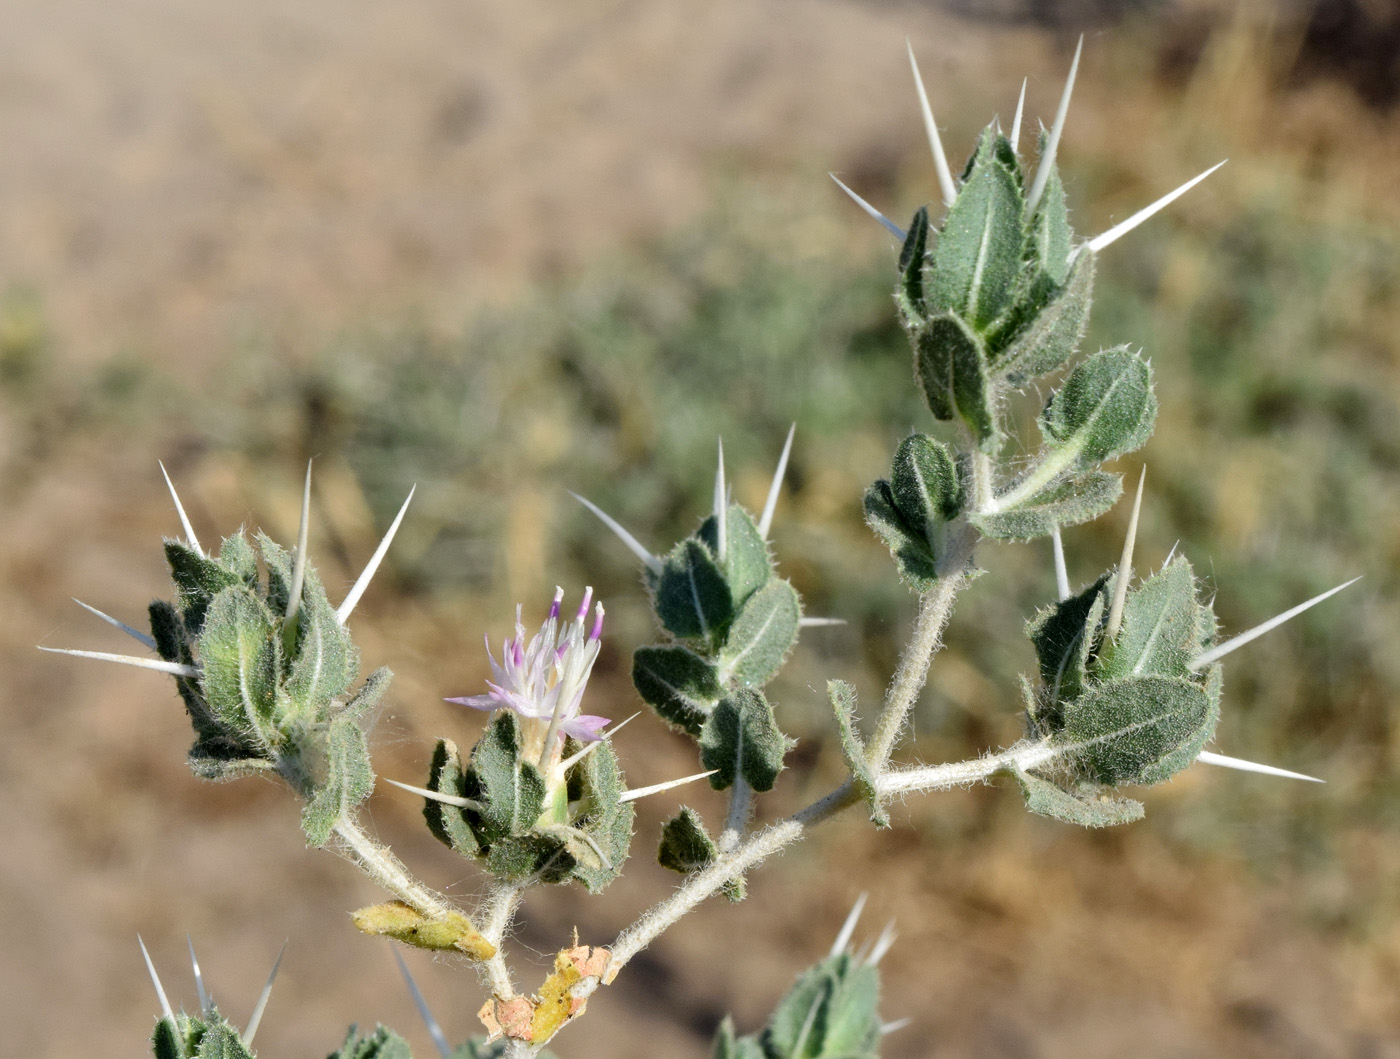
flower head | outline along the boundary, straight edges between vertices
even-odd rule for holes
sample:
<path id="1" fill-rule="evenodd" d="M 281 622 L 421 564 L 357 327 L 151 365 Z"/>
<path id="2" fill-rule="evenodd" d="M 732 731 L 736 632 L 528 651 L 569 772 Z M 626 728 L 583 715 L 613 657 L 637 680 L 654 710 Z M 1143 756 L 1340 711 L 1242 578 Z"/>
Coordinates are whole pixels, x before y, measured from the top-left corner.
<path id="1" fill-rule="evenodd" d="M 609 718 L 579 714 L 582 697 L 599 650 L 604 614 L 602 603 L 596 604 L 591 629 L 586 622 L 594 590 L 588 587 L 574 619 L 560 622 L 563 588 L 557 588 L 547 619 L 528 643 L 518 604 L 514 637 L 504 641 L 499 662 L 485 638 L 493 674 L 485 695 L 451 698 L 447 701 L 483 710 L 510 709 L 521 719 L 524 738 L 523 757 L 538 756 L 542 769 L 560 756 L 564 735 L 583 742 L 598 741 Z"/>

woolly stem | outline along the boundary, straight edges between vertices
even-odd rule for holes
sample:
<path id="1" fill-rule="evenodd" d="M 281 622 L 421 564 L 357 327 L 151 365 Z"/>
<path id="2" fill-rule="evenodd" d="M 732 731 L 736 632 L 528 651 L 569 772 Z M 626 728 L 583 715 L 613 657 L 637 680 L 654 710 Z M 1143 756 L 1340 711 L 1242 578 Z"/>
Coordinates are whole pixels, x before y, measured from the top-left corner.
<path id="1" fill-rule="evenodd" d="M 354 819 L 342 815 L 332 829 L 339 840 L 343 852 L 373 881 L 383 889 L 428 918 L 440 918 L 459 910 L 445 897 L 415 879 L 392 851 L 371 839 Z"/>
<path id="2" fill-rule="evenodd" d="M 931 589 L 922 595 L 911 638 L 904 650 L 882 706 L 876 734 L 867 752 L 867 760 L 876 774 L 882 771 L 892 752 L 907 719 L 925 683 L 932 657 L 942 645 L 941 636 L 951 614 L 955 598 L 967 580 L 964 569 L 971 552 L 971 541 L 965 537 L 954 547 L 958 554 L 955 572 L 940 578 Z"/>

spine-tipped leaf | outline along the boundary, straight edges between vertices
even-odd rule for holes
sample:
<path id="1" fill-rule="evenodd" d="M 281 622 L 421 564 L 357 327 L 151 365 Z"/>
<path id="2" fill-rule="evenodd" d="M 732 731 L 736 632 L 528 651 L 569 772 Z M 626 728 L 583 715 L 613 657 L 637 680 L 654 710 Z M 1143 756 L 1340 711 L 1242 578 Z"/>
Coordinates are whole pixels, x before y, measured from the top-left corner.
<path id="1" fill-rule="evenodd" d="M 994 132 L 987 130 L 966 179 L 944 221 L 932 258 L 932 300 L 940 310 L 955 312 L 979 331 L 987 328 L 1009 306 L 1022 263 L 1023 231 L 1023 198 L 1017 177 L 997 156 Z"/>

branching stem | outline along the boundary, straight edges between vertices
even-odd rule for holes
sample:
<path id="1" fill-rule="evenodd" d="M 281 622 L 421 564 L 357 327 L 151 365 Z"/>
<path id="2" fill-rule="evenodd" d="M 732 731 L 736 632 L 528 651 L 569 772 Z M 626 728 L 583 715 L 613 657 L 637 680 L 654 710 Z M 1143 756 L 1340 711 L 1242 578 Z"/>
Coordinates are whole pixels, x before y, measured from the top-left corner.
<path id="1" fill-rule="evenodd" d="M 964 570 L 968 555 L 963 555 L 953 571 L 938 580 L 932 588 L 921 596 L 912 635 L 902 654 L 892 682 L 884 698 L 875 736 L 867 751 L 867 759 L 872 771 L 878 775 L 886 765 L 912 708 L 924 686 L 932 657 L 941 646 L 941 637 L 951 613 L 957 594 L 967 580 Z M 956 550 L 970 552 L 970 543 L 965 539 L 954 546 Z"/>
<path id="2" fill-rule="evenodd" d="M 346 816 L 340 816 L 332 830 L 339 840 L 343 850 L 356 865 L 379 886 L 426 917 L 439 918 L 458 910 L 446 897 L 417 881 L 392 851 L 376 842 L 367 835 L 356 821 Z"/>

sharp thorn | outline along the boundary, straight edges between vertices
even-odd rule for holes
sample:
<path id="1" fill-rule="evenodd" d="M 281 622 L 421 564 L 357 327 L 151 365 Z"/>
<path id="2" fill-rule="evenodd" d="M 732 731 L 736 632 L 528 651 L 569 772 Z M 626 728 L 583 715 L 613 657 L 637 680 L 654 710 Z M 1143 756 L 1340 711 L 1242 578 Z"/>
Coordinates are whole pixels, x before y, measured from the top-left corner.
<path id="1" fill-rule="evenodd" d="M 156 650 L 157 646 L 153 638 L 142 632 L 82 601 L 74 598 L 74 602 L 96 616 L 121 630 L 140 642 L 149 649 Z"/>
<path id="2" fill-rule="evenodd" d="M 189 519 L 172 482 L 162 462 L 158 461 L 161 470 L 173 500 L 188 542 L 193 549 L 202 556 L 205 554 L 200 544 Z"/>
<path id="3" fill-rule="evenodd" d="M 1200 763 L 1250 772 L 1317 783 L 1325 783 L 1322 779 L 1275 767 L 1223 755 L 1202 751 L 1196 759 Z"/>
<path id="4" fill-rule="evenodd" d="M 1358 577 L 1341 584 L 1306 601 L 1204 652 L 1189 663 L 1188 668 L 1193 671 L 1198 671 L 1309 609 L 1353 584 L 1362 578 Z"/>
<path id="5" fill-rule="evenodd" d="M 629 790 L 622 793 L 618 799 L 621 804 L 632 801 L 671 789 L 713 775 L 718 769 L 713 769 L 678 779 L 656 784 L 646 787 Z"/>
<path id="6" fill-rule="evenodd" d="M 869 966 L 877 966 L 892 946 L 897 936 L 894 927 L 894 921 L 892 918 L 887 924 L 877 939 L 870 953 L 865 962 Z"/>
<path id="7" fill-rule="evenodd" d="M 594 751 L 605 742 L 610 741 L 615 734 L 643 712 L 638 711 L 623 721 L 614 725 L 597 740 L 587 744 L 580 750 L 560 762 L 559 767 L 560 772 L 564 772 Z"/>
<path id="8" fill-rule="evenodd" d="M 880 223 L 898 239 L 902 242 L 907 238 L 907 233 L 896 224 L 886 217 L 833 174 L 828 173 L 832 180 L 863 210 L 871 217 Z"/>
<path id="9" fill-rule="evenodd" d="M 799 627 L 805 628 L 814 627 L 841 626 L 849 623 L 844 619 L 829 617 L 803 617 L 799 619 Z"/>
<path id="10" fill-rule="evenodd" d="M 397 946 L 392 950 L 402 976 L 439 1054 L 442 1059 L 448 1059 L 453 1050 L 444 1033 L 441 1026 L 433 1016 L 423 995 L 410 972 Z"/>
<path id="11" fill-rule="evenodd" d="M 855 901 L 836 937 L 829 952 L 829 958 L 833 958 L 845 950 L 850 941 L 868 898 L 868 893 L 862 892 Z"/>
<path id="12" fill-rule="evenodd" d="M 1141 472 L 1123 550 L 1118 569 L 1114 595 L 1105 628 L 1105 638 L 1109 643 L 1115 640 L 1121 626 L 1128 587 L 1132 574 L 1132 561 L 1145 477 L 1145 465 Z"/>
<path id="13" fill-rule="evenodd" d="M 299 611 L 307 561 L 312 463 L 309 459 L 307 468 L 303 493 L 295 558 L 285 617 L 286 626 L 291 629 Z"/>
<path id="14" fill-rule="evenodd" d="M 1225 164 L 1223 160 L 1132 215 L 1128 218 L 1087 242 L 1088 249 L 1097 253 L 1143 223 L 1197 185 Z"/>
<path id="15" fill-rule="evenodd" d="M 112 653 L 43 647 L 37 648 L 42 651 L 117 663 L 169 674 L 179 677 L 196 678 L 200 677 L 200 670 L 196 667 L 154 659 L 148 659 Z"/>
<path id="16" fill-rule="evenodd" d="M 886 1036 L 896 1032 L 912 1024 L 914 1020 L 911 1016 L 898 1019 L 882 1023 L 880 1027 L 880 1032 L 882 1036 Z"/>
<path id="17" fill-rule="evenodd" d="M 1009 139 L 1014 154 L 1018 152 L 1018 145 L 1022 121 L 1028 79 L 1023 79 Z"/>
<path id="18" fill-rule="evenodd" d="M 178 1032 L 178 1026 L 175 1021 L 175 1017 L 166 993 L 155 969 L 152 960 L 141 936 L 138 933 L 138 942 L 149 974 L 161 1004 L 163 1017 L 171 1022 Z"/>
<path id="19" fill-rule="evenodd" d="M 1172 546 L 1162 564 L 1164 568 L 1170 564 L 1175 555 L 1180 542 L 1178 539 Z"/>
<path id="20" fill-rule="evenodd" d="M 187 943 L 200 1006 L 201 1013 L 207 1013 L 211 1007 L 209 995 L 206 989 L 198 959 L 192 942 L 192 938 L 187 932 Z"/>
<path id="21" fill-rule="evenodd" d="M 387 783 L 424 798 L 460 808 L 469 809 L 479 812 L 483 810 L 484 806 L 481 802 L 463 797 L 450 795 L 411 785 L 382 776 Z"/>
<path id="22" fill-rule="evenodd" d="M 1033 216 L 1054 165 L 1056 155 L 1062 132 L 1064 127 L 1083 46 L 1083 35 L 1079 39 L 1055 118 L 1044 153 L 1040 159 L 1032 187 L 1027 199 L 1025 215 L 1029 217 Z"/>
<path id="23" fill-rule="evenodd" d="M 660 574 L 662 568 L 661 560 L 644 547 L 636 538 L 619 523 L 592 502 L 576 493 L 569 493 L 590 511 L 609 529 L 614 533 L 622 543 L 654 573 Z"/>
<path id="24" fill-rule="evenodd" d="M 757 528 L 765 542 L 768 538 L 789 459 L 795 433 L 795 421 L 790 427 L 765 502 Z"/>
<path id="25" fill-rule="evenodd" d="M 337 611 L 336 616 L 338 624 L 343 626 L 367 588 L 384 557 L 404 517 L 416 490 L 416 484 L 410 492 L 370 560 Z"/>
<path id="26" fill-rule="evenodd" d="M 1070 595 L 1070 589 L 1062 538 L 1059 526 L 1055 526 L 1052 531 L 1052 537 L 1053 557 L 1058 598 L 1062 602 L 1068 599 Z"/>
<path id="27" fill-rule="evenodd" d="M 288 942 L 284 941 L 257 1002 L 244 1034 L 244 1043 L 250 1049 L 265 1010 L 284 955 Z"/>
<path id="28" fill-rule="evenodd" d="M 951 208 L 956 199 L 957 192 L 914 53 L 910 42 L 906 40 L 908 54 L 915 82 L 926 132 L 929 139 L 935 167 L 942 195 L 946 208 Z"/>

